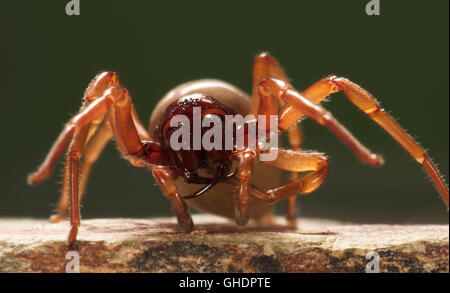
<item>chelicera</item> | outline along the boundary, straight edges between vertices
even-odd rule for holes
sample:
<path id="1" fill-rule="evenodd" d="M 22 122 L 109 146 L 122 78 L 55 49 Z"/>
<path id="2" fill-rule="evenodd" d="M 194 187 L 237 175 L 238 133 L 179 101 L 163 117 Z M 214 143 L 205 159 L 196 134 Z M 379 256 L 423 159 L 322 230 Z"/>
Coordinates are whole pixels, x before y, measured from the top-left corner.
<path id="1" fill-rule="evenodd" d="M 251 218 L 259 222 L 271 221 L 270 203 L 287 200 L 286 217 L 290 226 L 295 226 L 295 204 L 297 194 L 310 193 L 319 187 L 326 177 L 328 170 L 328 159 L 321 153 L 301 150 L 302 136 L 298 121 L 305 116 L 326 127 L 349 147 L 362 162 L 375 166 L 383 164 L 383 159 L 366 148 L 327 111 L 318 104 L 331 94 L 342 90 L 352 103 L 388 132 L 418 163 L 422 164 L 447 205 L 449 201 L 448 188 L 439 172 L 426 153 L 380 106 L 372 95 L 348 79 L 332 76 L 320 80 L 301 93 L 294 89 L 280 65 L 269 54 L 263 53 L 255 57 L 253 72 L 253 90 L 251 98 L 231 84 L 217 80 L 200 80 L 183 84 L 170 91 L 159 103 L 153 112 L 148 130 L 141 123 L 132 104 L 129 92 L 120 85 L 117 74 L 112 72 L 101 73 L 90 83 L 84 95 L 81 110 L 67 124 L 38 170 L 28 176 L 28 184 L 37 184 L 47 178 L 58 159 L 68 144 L 62 192 L 57 213 L 50 218 L 55 223 L 70 216 L 69 244 L 75 243 L 80 221 L 80 203 L 92 164 L 96 161 L 108 141 L 114 138 L 121 153 L 133 166 L 150 168 L 164 195 L 169 199 L 180 228 L 187 233 L 193 229 L 193 222 L 186 205 L 208 212 L 235 219 L 238 225 L 244 225 Z M 213 114 L 220 118 L 238 113 L 242 115 L 264 115 L 267 123 L 272 115 L 278 115 L 278 129 L 273 129 L 267 124 L 266 132 L 287 132 L 292 149 L 284 149 L 276 145 L 276 160 L 260 162 L 258 155 L 263 151 L 259 148 L 251 149 L 247 147 L 206 151 L 203 147 L 198 150 L 173 149 L 169 142 L 171 135 L 178 127 L 169 124 L 180 113 L 192 120 L 194 107 L 200 107 L 202 117 Z M 280 170 L 291 171 L 290 182 L 283 185 L 280 180 Z M 259 139 L 244 131 L 245 141 Z"/>

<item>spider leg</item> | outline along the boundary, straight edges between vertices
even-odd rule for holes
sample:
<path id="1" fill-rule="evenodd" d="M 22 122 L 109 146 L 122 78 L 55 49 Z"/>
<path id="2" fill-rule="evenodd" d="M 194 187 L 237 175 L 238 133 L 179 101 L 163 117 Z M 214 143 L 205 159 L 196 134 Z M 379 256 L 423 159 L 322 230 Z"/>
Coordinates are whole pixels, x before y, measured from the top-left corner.
<path id="1" fill-rule="evenodd" d="M 93 164 L 96 162 L 106 146 L 113 136 L 110 123 L 106 118 L 106 122 L 103 116 L 101 120 L 96 119 L 103 123 L 99 128 L 94 126 L 92 122 L 89 131 L 89 138 L 87 139 L 85 148 L 82 153 L 82 160 L 79 181 L 79 201 L 81 205 L 85 193 L 85 189 Z M 67 158 L 64 169 L 63 180 L 63 184 L 57 211 L 57 214 L 51 215 L 50 220 L 55 223 L 65 219 L 68 217 L 69 192 L 69 162 Z M 140 122 L 138 118 L 134 119 L 137 131 L 142 140 L 149 140 L 150 137 L 145 129 Z M 133 118 L 138 116 L 137 115 L 133 107 L 133 113 L 132 111 Z"/>
<path id="2" fill-rule="evenodd" d="M 84 193 L 85 189 L 93 164 L 97 161 L 101 154 L 104 149 L 113 136 L 113 134 L 109 124 L 109 121 L 105 121 L 104 123 L 86 147 L 83 153 L 82 157 L 82 161 L 80 174 L 79 189 L 79 193 L 80 201 L 81 203 Z"/>
<path id="3" fill-rule="evenodd" d="M 63 184 L 59 202 L 58 205 L 58 213 L 51 216 L 50 218 L 51 222 L 56 223 L 67 218 L 68 216 L 69 195 L 72 191 L 70 190 L 71 186 L 71 177 L 73 165 L 73 159 L 70 154 L 74 154 L 78 152 L 82 153 L 81 152 L 87 139 L 89 131 L 90 125 L 89 125 L 84 128 L 77 134 L 73 137 L 69 147 L 69 150 L 66 154 L 64 170 L 63 177 Z M 77 171 L 78 173 L 78 167 L 76 167 Z"/>
<path id="4" fill-rule="evenodd" d="M 261 53 L 255 57 L 253 68 L 253 84 L 252 101 L 250 110 L 250 114 L 254 115 L 258 114 L 259 106 L 258 83 L 263 79 L 269 77 L 275 77 L 289 83 L 288 78 L 283 69 L 275 59 L 267 53 Z M 298 123 L 293 123 L 287 132 L 291 148 L 296 150 L 300 149 L 303 138 L 301 129 Z M 297 208 L 296 203 L 297 199 L 296 195 L 291 197 L 286 200 L 286 206 L 285 215 L 289 226 L 294 227 L 297 225 L 296 218 Z M 298 174 L 295 172 L 291 172 L 290 179 L 292 182 L 298 178 Z M 283 106 L 283 102 L 279 101 L 281 106 Z M 268 118 L 266 121 L 270 121 Z"/>
<path id="5" fill-rule="evenodd" d="M 69 245 L 71 245 L 75 242 L 76 236 L 78 232 L 78 227 L 80 224 L 80 220 L 79 195 L 78 191 L 79 187 L 78 183 L 79 175 L 79 161 L 84 144 L 88 134 L 89 127 L 84 127 L 79 133 L 75 134 L 73 139 L 70 145 L 67 153 L 67 157 L 69 173 L 69 182 L 70 204 L 70 223 L 71 227 L 68 238 Z"/>
<path id="6" fill-rule="evenodd" d="M 275 59 L 267 53 L 261 53 L 255 57 L 253 65 L 253 82 L 252 93 L 251 104 L 249 112 L 250 115 L 258 115 L 259 103 L 258 85 L 261 80 L 265 78 L 272 77 L 280 79 L 288 83 L 288 78 L 283 69 Z"/>
<path id="7" fill-rule="evenodd" d="M 292 182 L 271 190 L 263 192 L 253 186 L 249 185 L 248 186 L 249 193 L 255 197 L 268 202 L 277 202 L 288 198 L 294 196 L 299 193 L 304 194 L 310 193 L 319 187 L 325 179 L 328 172 L 328 163 L 327 159 L 323 154 L 319 153 L 295 151 L 291 150 L 286 150 L 279 148 L 277 159 L 267 163 L 284 170 L 294 172 L 299 172 L 312 171 L 301 177 L 292 181 Z M 242 179 L 240 178 L 230 177 L 226 181 L 240 187 Z"/>
<path id="8" fill-rule="evenodd" d="M 104 115 L 110 107 L 117 103 L 117 99 L 122 100 L 125 95 L 123 90 L 117 87 L 115 87 L 106 91 L 104 96 L 96 100 L 90 104 L 72 119 L 66 126 L 64 132 L 68 132 L 67 129 L 73 129 L 74 137 L 67 153 L 69 165 L 69 175 L 70 211 L 70 220 L 71 228 L 68 239 L 69 245 L 71 245 L 75 242 L 80 222 L 79 199 L 79 163 L 88 133 L 89 128 L 87 126 L 94 120 Z M 128 143 L 132 151 L 134 151 L 133 147 L 136 148 L 136 142 L 132 141 Z M 123 145 L 127 146 L 124 142 Z M 135 129 L 136 135 L 137 137 L 137 133 Z"/>
<path id="9" fill-rule="evenodd" d="M 71 140 L 76 130 L 74 125 L 68 123 L 55 142 L 46 157 L 43 163 L 39 167 L 37 171 L 28 176 L 28 183 L 31 185 L 38 184 L 49 177 L 54 166 L 67 145 Z M 84 110 L 94 101 L 101 97 L 106 89 L 112 86 L 118 86 L 118 81 L 117 74 L 110 72 L 103 72 L 94 78 L 87 88 L 83 97 L 83 103 L 80 112 Z"/>
<path id="10" fill-rule="evenodd" d="M 297 196 L 291 196 L 286 200 L 285 207 L 285 217 L 289 226 L 296 229 L 297 225 L 296 217 L 297 219 Z M 289 142 L 292 150 L 300 150 L 303 140 L 303 133 L 300 127 L 299 123 L 294 123 L 287 130 Z M 296 180 L 300 177 L 299 176 L 298 172 L 290 172 L 289 180 L 292 182 Z"/>
<path id="11" fill-rule="evenodd" d="M 113 135 L 108 121 L 105 121 L 103 125 L 100 127 L 95 135 L 87 145 L 82 155 L 82 161 L 79 179 L 79 201 L 81 204 L 85 188 L 92 166 L 97 160 L 108 142 L 109 142 Z M 67 161 L 64 173 L 63 186 L 58 207 L 58 213 L 50 217 L 52 222 L 58 222 L 64 219 L 68 216 L 69 182 L 69 165 Z"/>
<path id="12" fill-rule="evenodd" d="M 239 165 L 237 173 L 238 180 L 237 187 L 237 191 L 235 201 L 235 220 L 238 225 L 244 225 L 248 222 L 249 218 L 249 211 L 250 189 L 250 183 L 253 176 L 255 160 L 256 152 L 252 150 L 245 150 L 239 151 L 235 155 L 239 160 Z"/>
<path id="13" fill-rule="evenodd" d="M 301 94 L 316 104 L 317 104 L 330 94 L 335 92 L 342 91 L 352 103 L 366 114 L 379 125 L 388 133 L 420 164 L 422 164 L 448 207 L 449 205 L 449 193 L 448 188 L 438 170 L 424 149 L 388 114 L 382 109 L 376 99 L 369 93 L 356 84 L 347 79 L 334 76 L 330 76 L 319 81 L 314 84 Z M 289 126 L 292 121 L 296 121 L 304 115 L 295 109 L 289 109 L 286 105 L 281 111 L 280 116 L 284 118 L 283 122 L 280 121 L 279 128 L 284 129 Z M 292 93 L 286 93 L 286 95 L 292 95 Z"/>
<path id="14" fill-rule="evenodd" d="M 58 205 L 58 213 L 50 216 L 50 221 L 54 223 L 60 222 L 68 217 L 68 211 L 70 188 L 72 188 L 71 177 L 71 168 L 77 168 L 78 173 L 78 167 L 73 167 L 73 162 L 70 153 L 78 153 L 83 154 L 83 151 L 93 135 L 97 130 L 104 119 L 105 114 L 98 118 L 94 120 L 82 129 L 78 134 L 74 135 L 70 144 L 69 150 L 66 154 L 66 157 L 63 176 L 63 184 L 59 202 Z M 78 195 L 79 199 L 78 200 L 80 204 L 81 201 L 85 184 L 89 171 L 89 163 L 87 162 L 86 166 L 88 169 L 84 168 L 84 161 L 82 166 L 83 166 L 80 177 L 81 177 L 80 181 L 82 182 L 79 186 Z M 88 103 L 85 99 L 82 109 L 86 108 Z"/>
<path id="15" fill-rule="evenodd" d="M 259 86 L 260 104 L 260 113 L 272 113 L 275 109 L 271 109 L 274 99 L 279 99 L 295 108 L 298 112 L 302 112 L 306 116 L 311 118 L 320 124 L 328 128 L 352 150 L 361 161 L 375 166 L 383 164 L 383 160 L 381 156 L 372 153 L 365 147 L 342 125 L 330 113 L 320 106 L 315 104 L 296 91 L 290 88 L 288 84 L 281 80 L 273 78 L 266 78 L 260 82 Z M 279 119 L 279 123 L 283 125 L 285 117 L 280 115 Z M 283 131 L 279 125 L 279 131 Z"/>
<path id="16" fill-rule="evenodd" d="M 67 153 L 65 163 L 63 177 L 63 181 L 61 193 L 60 198 L 58 205 L 57 214 L 51 215 L 50 221 L 54 223 L 60 222 L 68 217 L 69 192 L 70 180 L 69 178 L 70 174 L 70 160 L 69 153 Z M 81 153 L 83 153 L 83 150 L 90 141 L 92 137 L 97 131 L 100 126 L 105 120 L 105 115 L 103 115 L 93 121 L 82 130 L 79 135 L 72 138 L 72 143 L 75 143 L 75 137 L 77 137 L 77 148 L 79 148 Z M 79 201 L 81 202 L 83 194 L 85 184 L 87 177 L 89 173 L 89 162 L 84 159 L 83 160 L 82 169 L 80 177 L 79 197 Z M 85 109 L 88 104 L 93 101 L 90 99 L 84 99 L 82 109 Z M 85 161 L 86 161 L 86 169 L 84 165 Z"/>
<path id="17" fill-rule="evenodd" d="M 135 109 L 134 105 L 131 105 L 131 111 L 132 117 L 136 127 L 136 129 L 138 133 L 141 140 L 150 141 L 151 139 L 151 137 L 144 126 L 143 125 L 139 118 L 139 117 Z"/>
<path id="18" fill-rule="evenodd" d="M 76 130 L 74 126 L 69 122 L 56 140 L 44 161 L 39 167 L 37 171 L 29 175 L 27 180 L 30 185 L 38 184 L 49 177 L 53 168 L 67 145 L 71 140 Z M 102 97 L 105 91 L 112 86 L 120 86 L 117 74 L 113 72 L 103 72 L 94 78 L 87 88 L 83 97 L 83 103 L 80 112 L 84 111 L 88 107 L 95 101 Z M 150 140 L 150 136 L 149 136 L 140 122 L 135 110 L 132 105 L 132 113 L 133 119 L 136 123 L 136 127 L 140 136 L 146 140 Z M 89 139 L 97 129 L 96 127 L 92 127 L 85 141 L 86 143 Z M 98 121 L 102 121 L 102 117 L 98 117 Z M 94 123 L 98 127 L 99 123 Z"/>
<path id="19" fill-rule="evenodd" d="M 131 99 L 127 91 L 119 86 L 107 89 L 102 97 L 93 102 L 80 113 L 73 118 L 68 127 L 73 124 L 76 129 L 82 128 L 86 124 L 104 114 L 110 109 L 110 117 L 115 117 L 109 122 L 115 124 L 111 128 L 116 141 L 120 149 L 129 161 L 136 166 L 145 166 L 145 162 L 141 159 L 147 150 L 142 141 L 136 128 L 132 113 L 132 108 Z M 69 151 L 70 161 L 70 176 L 71 230 L 68 237 L 69 245 L 75 242 L 78 229 L 80 222 L 78 192 L 78 166 L 81 155 L 80 149 L 70 147 Z"/>
<path id="20" fill-rule="evenodd" d="M 186 205 L 184 201 L 181 197 L 175 184 L 175 180 L 178 176 L 176 175 L 174 171 L 167 167 L 158 167 L 153 169 L 153 173 L 154 177 L 159 185 L 164 194 L 168 197 L 171 203 L 172 208 L 177 217 L 178 223 L 180 227 L 184 232 L 188 232 L 192 231 L 193 227 L 193 222 Z"/>
<path id="21" fill-rule="evenodd" d="M 97 121 L 108 115 L 111 129 L 119 148 L 129 161 L 136 166 L 144 166 L 150 164 L 163 164 L 167 161 L 157 144 L 150 142 L 142 143 L 140 135 L 149 137 L 147 133 L 140 134 L 136 126 L 137 117 L 131 103 L 129 93 L 120 86 L 116 75 L 112 73 L 103 73 L 93 81 L 87 90 L 84 99 L 84 103 L 79 113 L 68 122 L 38 171 L 29 176 L 29 183 L 38 183 L 47 177 L 55 163 L 69 141 L 72 140 L 67 155 L 68 166 L 65 172 L 69 178 L 70 209 L 71 227 L 68 240 L 70 246 L 75 242 L 79 224 L 80 224 L 79 201 L 79 162 L 87 142 L 96 129 L 90 132 L 90 127 L 98 127 Z M 108 86 L 101 96 L 99 93 L 99 87 L 103 88 Z M 97 151 L 101 150 L 100 144 L 96 144 Z"/>

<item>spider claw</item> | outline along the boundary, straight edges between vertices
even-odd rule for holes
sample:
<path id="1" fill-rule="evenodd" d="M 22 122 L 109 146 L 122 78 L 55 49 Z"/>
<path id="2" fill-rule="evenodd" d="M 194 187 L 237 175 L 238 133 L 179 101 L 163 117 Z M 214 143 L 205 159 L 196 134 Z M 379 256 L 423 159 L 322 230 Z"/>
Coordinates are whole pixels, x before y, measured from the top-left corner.
<path id="1" fill-rule="evenodd" d="M 32 186 L 35 185 L 39 184 L 46 176 L 44 175 L 43 177 L 40 173 L 36 172 L 32 172 L 34 173 L 30 173 L 27 178 L 27 183 Z"/>
<path id="2" fill-rule="evenodd" d="M 370 157 L 369 165 L 370 164 L 374 166 L 377 167 L 384 165 L 385 161 L 382 155 L 376 154 L 372 154 Z"/>

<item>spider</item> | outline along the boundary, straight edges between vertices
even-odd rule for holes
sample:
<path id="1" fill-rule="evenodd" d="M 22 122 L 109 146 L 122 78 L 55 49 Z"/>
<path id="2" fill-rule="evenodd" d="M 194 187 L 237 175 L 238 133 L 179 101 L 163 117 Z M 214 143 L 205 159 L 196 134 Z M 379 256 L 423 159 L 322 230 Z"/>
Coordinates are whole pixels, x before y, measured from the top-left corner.
<path id="1" fill-rule="evenodd" d="M 80 222 L 80 203 L 91 168 L 110 139 L 114 138 L 121 153 L 133 166 L 151 168 L 153 175 L 165 196 L 169 199 L 182 231 L 188 232 L 193 229 L 193 222 L 188 210 L 188 205 L 203 211 L 235 219 L 238 225 L 245 225 L 250 218 L 263 223 L 271 218 L 271 203 L 287 200 L 286 215 L 289 226 L 295 226 L 296 208 L 296 195 L 310 193 L 319 187 L 325 179 L 328 171 L 327 157 L 321 153 L 301 150 L 302 133 L 297 122 L 303 117 L 307 117 L 326 127 L 354 152 L 361 161 L 372 166 L 383 165 L 383 158 L 366 148 L 327 111 L 318 104 L 331 94 L 342 90 L 350 101 L 388 132 L 419 163 L 423 165 L 448 207 L 449 198 L 448 187 L 425 151 L 381 108 L 374 97 L 356 84 L 345 78 L 330 76 L 322 79 L 302 92 L 295 90 L 278 62 L 266 52 L 255 56 L 253 71 L 253 86 L 251 99 L 242 91 L 230 84 L 219 80 L 201 80 L 185 83 L 170 91 L 158 104 L 152 114 L 148 132 L 140 121 L 131 100 L 129 92 L 120 85 L 117 74 L 113 72 L 104 72 L 96 76 L 86 89 L 80 111 L 67 123 L 40 167 L 28 177 L 28 184 L 38 184 L 48 177 L 59 157 L 69 143 L 66 154 L 63 185 L 57 213 L 50 218 L 53 223 L 70 217 L 69 246 L 75 242 Z M 205 150 L 173 149 L 169 143 L 170 137 L 182 123 L 170 123 L 179 114 L 184 114 L 192 121 L 194 107 L 201 107 L 201 116 L 215 115 L 223 120 L 224 116 L 238 113 L 255 117 L 266 117 L 266 133 L 287 131 L 291 149 L 284 149 L 276 145 L 277 157 L 272 161 L 260 161 L 257 156 L 264 152 L 259 146 L 254 149 L 248 147 L 248 142 L 257 138 L 249 132 L 246 123 L 244 135 L 247 142 L 244 147 L 225 150 Z M 281 170 L 291 172 L 290 182 L 282 185 L 280 179 Z M 278 129 L 273 129 L 268 123 L 271 115 L 278 115 Z M 255 118 L 258 128 L 265 123 Z M 236 142 L 236 129 L 233 129 L 233 142 Z M 299 176 L 299 172 L 308 172 L 304 175 Z M 82 168 L 78 168 L 82 158 Z"/>

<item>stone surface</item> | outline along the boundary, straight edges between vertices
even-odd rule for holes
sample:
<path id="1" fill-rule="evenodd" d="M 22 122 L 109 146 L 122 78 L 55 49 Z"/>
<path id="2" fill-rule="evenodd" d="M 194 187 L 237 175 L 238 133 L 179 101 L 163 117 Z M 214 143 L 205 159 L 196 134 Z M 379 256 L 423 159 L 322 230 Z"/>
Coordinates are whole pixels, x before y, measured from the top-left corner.
<path id="1" fill-rule="evenodd" d="M 197 228 L 190 234 L 184 234 L 178 231 L 175 220 L 171 218 L 147 219 L 105 219 L 83 220 L 75 250 L 80 254 L 80 272 L 364 272 L 369 261 L 365 258 L 368 252 L 375 251 L 379 254 L 381 272 L 449 272 L 449 225 L 361 225 L 341 223 L 325 220 L 299 219 L 299 229 L 295 230 L 285 228 L 283 219 L 277 219 L 278 226 L 262 227 L 251 225 L 240 227 L 224 219 L 212 216 L 197 215 L 193 217 Z M 0 272 L 65 272 L 66 265 L 70 260 L 66 260 L 67 246 L 65 241 L 68 233 L 68 222 L 52 224 L 44 220 L 28 219 L 0 219 Z"/>

